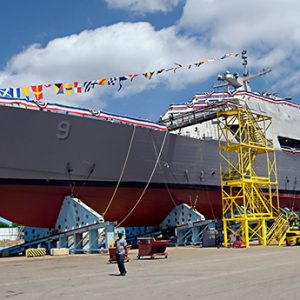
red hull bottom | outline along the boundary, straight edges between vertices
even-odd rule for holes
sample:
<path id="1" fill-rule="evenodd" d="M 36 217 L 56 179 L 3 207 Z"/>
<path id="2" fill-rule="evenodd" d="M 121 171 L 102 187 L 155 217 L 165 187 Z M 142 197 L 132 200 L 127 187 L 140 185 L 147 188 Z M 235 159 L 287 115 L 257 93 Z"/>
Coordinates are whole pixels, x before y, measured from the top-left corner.
<path id="1" fill-rule="evenodd" d="M 54 226 L 64 198 L 66 195 L 70 195 L 70 188 L 61 186 L 23 185 L 8 185 L 0 185 L 0 216 L 17 223 L 28 226 L 46 228 L 51 228 Z M 169 190 L 165 188 L 149 188 L 140 202 L 122 225 L 123 226 L 152 226 L 159 225 L 176 204 L 185 203 L 191 205 L 195 205 L 198 211 L 202 213 L 208 219 L 220 219 L 222 215 L 221 195 L 220 190 L 214 189 L 204 189 L 200 190 L 183 188 L 170 188 Z M 120 222 L 125 218 L 135 205 L 144 188 L 122 187 L 118 191 L 105 217 L 105 221 L 116 221 Z M 79 187 L 73 191 L 75 196 L 102 215 L 108 205 L 115 188 L 107 187 Z M 300 195 L 294 194 L 280 194 L 280 203 L 281 207 L 288 207 L 296 210 L 300 209 Z"/>

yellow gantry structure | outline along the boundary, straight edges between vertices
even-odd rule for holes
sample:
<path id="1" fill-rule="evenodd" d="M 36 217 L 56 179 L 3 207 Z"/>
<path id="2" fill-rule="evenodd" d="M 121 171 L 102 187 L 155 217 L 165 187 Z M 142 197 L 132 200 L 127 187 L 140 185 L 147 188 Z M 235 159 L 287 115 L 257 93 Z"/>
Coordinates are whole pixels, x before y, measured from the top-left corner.
<path id="1" fill-rule="evenodd" d="M 288 227 L 288 221 L 280 212 L 279 204 L 277 174 L 275 151 L 273 144 L 272 118 L 267 116 L 250 111 L 245 104 L 245 107 L 237 108 L 218 113 L 219 152 L 222 196 L 224 241 L 225 247 L 227 247 L 229 238 L 227 233 L 240 236 L 242 241 L 249 247 L 252 240 L 258 241 L 259 244 L 266 245 L 274 243 L 281 244 L 285 241 L 285 233 Z M 275 220 L 269 229 L 267 225 L 269 220 Z"/>

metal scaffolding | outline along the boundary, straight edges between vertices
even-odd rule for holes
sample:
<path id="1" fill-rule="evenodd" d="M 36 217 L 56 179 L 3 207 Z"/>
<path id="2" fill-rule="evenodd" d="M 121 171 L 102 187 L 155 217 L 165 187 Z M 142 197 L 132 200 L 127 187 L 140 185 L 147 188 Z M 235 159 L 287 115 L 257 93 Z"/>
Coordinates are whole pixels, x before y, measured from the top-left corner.
<path id="1" fill-rule="evenodd" d="M 223 215 L 224 239 L 224 243 L 227 248 L 229 240 L 228 234 L 235 236 L 240 236 L 246 247 L 250 247 L 250 241 L 257 240 L 260 244 L 267 245 L 273 243 L 282 244 L 285 238 L 285 229 L 288 225 L 287 219 L 280 213 L 275 152 L 273 144 L 272 120 L 271 117 L 252 112 L 246 106 L 218 113 L 219 150 L 221 182 Z M 268 228 L 268 223 L 272 223 L 272 227 Z"/>
<path id="2" fill-rule="evenodd" d="M 218 118 L 218 129 L 221 185 L 223 214 L 224 244 L 228 246 L 228 235 L 240 236 L 246 247 L 250 247 L 250 241 L 256 240 L 262 245 L 280 245 L 284 243 L 287 230 L 289 229 L 288 214 L 280 209 L 279 203 L 277 174 L 275 152 L 273 142 L 272 118 L 249 110 L 245 102 L 240 99 L 230 97 L 206 107 L 185 112 L 164 121 L 170 131 L 186 127 Z"/>

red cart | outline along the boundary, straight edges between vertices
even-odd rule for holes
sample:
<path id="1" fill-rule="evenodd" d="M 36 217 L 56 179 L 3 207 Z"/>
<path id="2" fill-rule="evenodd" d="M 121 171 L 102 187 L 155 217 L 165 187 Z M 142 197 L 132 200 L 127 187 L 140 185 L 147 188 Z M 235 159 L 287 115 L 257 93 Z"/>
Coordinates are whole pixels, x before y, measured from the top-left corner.
<path id="1" fill-rule="evenodd" d="M 114 261 L 116 261 L 116 248 L 114 247 L 110 247 L 109 250 L 109 262 L 112 263 Z M 125 250 L 125 257 L 124 261 L 127 262 L 129 261 L 129 259 L 128 255 L 129 251 L 131 248 L 131 246 L 127 246 Z"/>
<path id="2" fill-rule="evenodd" d="M 156 240 L 156 239 L 152 237 L 148 238 L 149 237 L 145 238 L 138 238 L 138 259 L 145 256 L 150 256 L 152 260 L 153 259 L 157 256 L 165 256 L 166 259 L 168 257 L 168 253 L 166 251 L 166 247 L 169 240 Z"/>

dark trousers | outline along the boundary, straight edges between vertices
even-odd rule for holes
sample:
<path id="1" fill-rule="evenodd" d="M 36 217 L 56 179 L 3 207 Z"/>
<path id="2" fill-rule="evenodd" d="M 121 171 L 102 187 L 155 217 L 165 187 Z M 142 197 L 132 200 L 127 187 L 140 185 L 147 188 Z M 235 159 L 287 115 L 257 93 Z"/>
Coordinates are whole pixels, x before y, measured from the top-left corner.
<path id="1" fill-rule="evenodd" d="M 126 274 L 127 272 L 125 268 L 124 262 L 125 256 L 125 254 L 116 254 L 116 258 L 118 266 L 120 273 L 121 274 Z"/>

